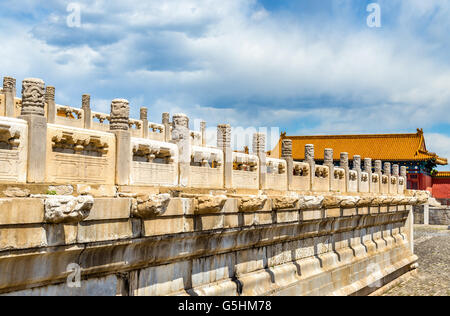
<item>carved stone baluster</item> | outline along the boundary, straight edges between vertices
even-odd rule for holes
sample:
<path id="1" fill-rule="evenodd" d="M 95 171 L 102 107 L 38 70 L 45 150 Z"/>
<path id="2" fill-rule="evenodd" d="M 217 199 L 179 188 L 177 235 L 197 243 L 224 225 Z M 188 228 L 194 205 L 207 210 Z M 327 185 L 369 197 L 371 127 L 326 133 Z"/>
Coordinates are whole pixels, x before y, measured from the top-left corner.
<path id="1" fill-rule="evenodd" d="M 141 107 L 140 112 L 140 119 L 142 122 L 142 134 L 141 134 L 143 138 L 148 138 L 149 136 L 149 126 L 148 115 L 148 111 L 146 107 Z"/>
<path id="2" fill-rule="evenodd" d="M 189 131 L 189 118 L 184 114 L 179 114 L 173 115 L 173 123 L 172 138 L 171 142 L 177 144 L 179 152 L 179 185 L 185 187 L 189 185 L 191 154 L 190 129 Z"/>
<path id="3" fill-rule="evenodd" d="M 56 117 L 57 113 L 55 99 L 55 87 L 51 86 L 47 86 L 46 89 L 45 97 L 45 101 L 47 104 L 47 122 L 53 124 L 56 122 Z"/>
<path id="4" fill-rule="evenodd" d="M 202 140 L 202 146 L 205 147 L 206 145 L 206 123 L 207 122 L 203 121 L 201 122 L 200 123 L 200 129 Z"/>
<path id="5" fill-rule="evenodd" d="M 333 157 L 334 153 L 333 149 L 327 148 L 326 148 L 324 152 L 324 165 L 328 167 L 329 167 L 330 191 L 332 187 L 332 183 L 334 179 L 334 161 Z"/>
<path id="6" fill-rule="evenodd" d="M 260 164 L 259 173 L 259 188 L 262 190 L 267 188 L 266 185 L 266 176 L 267 172 L 266 161 L 266 155 L 265 151 L 266 143 L 266 135 L 263 133 L 255 133 L 253 136 L 253 153 L 258 156 Z"/>
<path id="7" fill-rule="evenodd" d="M 373 186 L 372 179 L 372 159 L 370 158 L 365 158 L 364 161 L 364 170 L 367 174 L 368 173 L 369 191 L 370 192 L 371 192 L 372 184 Z"/>
<path id="8" fill-rule="evenodd" d="M 82 97 L 82 108 L 84 112 L 84 128 L 87 129 L 91 129 L 92 127 L 92 123 L 93 119 L 92 116 L 92 112 L 90 104 L 90 95 L 88 94 L 83 94 Z"/>
<path id="9" fill-rule="evenodd" d="M 224 182 L 225 188 L 232 188 L 232 182 L 233 160 L 231 146 L 231 126 L 227 124 L 221 124 L 223 125 L 218 125 L 217 130 L 217 147 L 223 151 L 224 155 Z"/>
<path id="10" fill-rule="evenodd" d="M 383 172 L 384 170 L 384 175 L 387 175 L 389 178 L 391 175 L 391 163 L 387 162 L 385 162 L 384 165 Z"/>
<path id="11" fill-rule="evenodd" d="M 362 173 L 361 166 L 361 156 L 359 155 L 354 155 L 353 158 L 353 170 L 357 172 L 357 192 L 360 192 L 361 180 L 361 171 Z"/>
<path id="12" fill-rule="evenodd" d="M 287 182 L 288 186 L 288 190 L 292 190 L 293 178 L 293 172 L 294 165 L 293 167 L 292 146 L 292 140 L 290 139 L 282 139 L 282 153 L 281 158 L 285 160 L 286 162 Z"/>
<path id="13" fill-rule="evenodd" d="M 399 175 L 399 165 L 397 164 L 393 164 L 392 167 L 392 174 L 391 181 L 395 181 L 395 192 L 389 192 L 392 193 L 396 194 L 398 193 Z"/>
<path id="14" fill-rule="evenodd" d="M 309 164 L 310 168 L 310 188 L 312 189 L 314 184 L 315 172 L 315 156 L 314 145 L 312 144 L 308 144 L 306 145 L 305 146 L 305 160 L 304 162 Z"/>
<path id="15" fill-rule="evenodd" d="M 170 114 L 168 113 L 163 113 L 162 116 L 162 123 L 164 126 L 164 140 L 165 142 L 169 142 L 171 139 L 170 121 Z"/>
<path id="16" fill-rule="evenodd" d="M 374 166 L 375 164 L 375 173 L 378 174 L 378 178 L 379 178 L 378 182 L 379 186 L 379 191 L 381 194 L 382 180 L 382 175 L 383 177 L 382 170 L 382 161 L 380 160 L 376 160 Z"/>
<path id="17" fill-rule="evenodd" d="M 4 77 L 3 80 L 3 92 L 5 95 L 5 111 L 4 115 L 8 117 L 15 117 L 15 103 L 14 99 L 16 95 L 16 79 L 15 79 L 11 77 Z"/>
<path id="18" fill-rule="evenodd" d="M 129 113 L 130 109 L 128 100 L 122 99 L 114 99 L 111 104 L 110 125 L 110 130 L 116 135 L 116 185 L 128 185 L 129 183 L 131 163 L 131 156 L 130 152 L 131 148 L 131 134 L 129 130 Z"/>
<path id="19" fill-rule="evenodd" d="M 47 130 L 47 121 L 44 115 L 45 101 L 45 83 L 41 79 L 29 78 L 22 81 L 22 109 L 20 118 L 28 122 L 28 159 L 27 182 L 32 183 L 40 183 L 45 182 L 46 174 L 46 152 Z"/>
<path id="20" fill-rule="evenodd" d="M 344 152 L 343 151 L 340 155 L 340 168 L 344 169 L 345 173 L 345 178 L 346 184 L 345 186 L 348 193 L 349 190 L 349 173 L 350 169 L 349 168 L 349 164 L 348 153 Z"/>

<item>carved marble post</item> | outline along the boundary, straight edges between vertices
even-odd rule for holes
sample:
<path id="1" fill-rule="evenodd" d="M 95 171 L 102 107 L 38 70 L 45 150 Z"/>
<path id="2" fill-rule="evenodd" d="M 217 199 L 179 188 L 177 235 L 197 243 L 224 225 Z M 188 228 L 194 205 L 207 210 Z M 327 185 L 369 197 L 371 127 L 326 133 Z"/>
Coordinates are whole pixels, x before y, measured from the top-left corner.
<path id="1" fill-rule="evenodd" d="M 84 114 L 84 128 L 87 129 L 91 129 L 92 127 L 92 112 L 90 104 L 90 95 L 88 94 L 83 94 L 82 97 L 82 107 Z"/>
<path id="2" fill-rule="evenodd" d="M 8 117 L 15 117 L 15 103 L 14 99 L 16 95 L 16 79 L 15 79 L 11 77 L 4 77 L 3 80 L 3 92 L 5 95 L 5 113 L 4 115 Z"/>
<path id="3" fill-rule="evenodd" d="M 369 192 L 373 191 L 371 189 L 373 185 L 372 180 L 372 159 L 370 158 L 365 158 L 364 161 L 364 172 L 368 173 L 369 188 Z"/>
<path id="4" fill-rule="evenodd" d="M 129 114 L 130 110 L 129 105 L 129 101 L 124 99 L 116 99 L 111 102 L 110 125 L 110 129 L 116 136 L 116 185 L 128 185 L 129 181 L 131 166 L 131 134 L 129 130 Z"/>
<path id="5" fill-rule="evenodd" d="M 399 179 L 400 175 L 399 174 L 399 165 L 397 164 L 393 164 L 392 167 L 392 177 L 390 177 L 395 179 L 396 187 L 396 188 L 395 192 L 391 192 L 389 193 L 393 193 L 397 194 L 398 193 Z"/>
<path id="6" fill-rule="evenodd" d="M 146 139 L 149 135 L 149 128 L 148 113 L 148 109 L 145 107 L 141 107 L 140 110 L 140 119 L 142 122 L 142 137 Z"/>
<path id="7" fill-rule="evenodd" d="M 386 177 L 387 175 L 388 181 L 388 193 L 391 193 L 391 163 L 387 162 L 385 162 L 383 168 L 383 172 Z"/>
<path id="8" fill-rule="evenodd" d="M 179 185 L 185 187 L 189 185 L 191 154 L 190 129 L 189 131 L 189 118 L 184 114 L 180 113 L 173 116 L 172 142 L 177 144 L 179 152 Z"/>
<path id="9" fill-rule="evenodd" d="M 304 162 L 309 164 L 310 168 L 310 188 L 312 189 L 314 184 L 315 172 L 315 156 L 314 145 L 312 144 L 306 144 L 305 147 L 305 158 Z"/>
<path id="10" fill-rule="evenodd" d="M 383 177 L 382 170 L 382 161 L 380 160 L 376 160 L 374 164 L 375 172 L 373 173 L 378 174 L 379 179 L 378 183 L 379 187 L 379 192 L 381 192 L 382 180 L 382 175 Z"/>
<path id="11" fill-rule="evenodd" d="M 206 123 L 207 122 L 203 121 L 201 122 L 200 123 L 200 129 L 202 140 L 202 146 L 205 147 L 206 147 Z"/>
<path id="12" fill-rule="evenodd" d="M 405 182 L 406 181 L 407 173 L 407 167 L 405 166 L 401 166 L 400 169 L 400 176 L 405 178 Z"/>
<path id="13" fill-rule="evenodd" d="M 406 190 L 407 186 L 407 167 L 405 166 L 401 166 L 400 169 L 400 177 L 402 177 L 404 181 L 404 187 Z"/>
<path id="14" fill-rule="evenodd" d="M 162 114 L 162 123 L 164 126 L 164 141 L 166 142 L 170 142 L 171 138 L 171 133 L 170 126 L 171 128 L 170 121 L 170 114 L 166 112 Z"/>
<path id="15" fill-rule="evenodd" d="M 391 163 L 387 162 L 385 162 L 384 165 L 383 172 L 384 170 L 384 175 L 387 175 L 389 178 L 391 175 Z"/>
<path id="16" fill-rule="evenodd" d="M 350 172 L 349 166 L 348 153 L 344 152 L 343 152 L 341 153 L 340 154 L 340 168 L 344 169 L 345 170 L 345 174 L 346 184 L 345 186 L 348 193 L 349 187 L 349 170 Z"/>
<path id="17" fill-rule="evenodd" d="M 28 122 L 28 157 L 27 180 L 28 183 L 40 183 L 45 182 L 46 170 L 46 153 L 47 131 L 47 121 L 44 115 L 45 101 L 45 83 L 42 79 L 29 78 L 22 81 L 22 108 L 20 118 Z"/>
<path id="18" fill-rule="evenodd" d="M 56 111 L 55 94 L 55 87 L 51 86 L 47 86 L 46 89 L 45 97 L 45 101 L 47 104 L 47 122 L 53 124 L 55 124 L 56 120 L 57 110 Z"/>
<path id="19" fill-rule="evenodd" d="M 362 173 L 361 166 L 361 156 L 359 155 L 354 155 L 353 158 L 353 170 L 357 172 L 357 182 L 358 192 L 360 192 L 361 180 L 361 171 Z"/>
<path id="20" fill-rule="evenodd" d="M 398 177 L 399 177 L 399 165 L 395 164 L 392 167 L 392 172 L 393 176 Z"/>
<path id="21" fill-rule="evenodd" d="M 330 183 L 330 190 L 332 189 L 332 185 L 334 178 L 334 161 L 333 156 L 334 154 L 333 149 L 327 148 L 324 151 L 324 165 L 329 167 Z"/>
<path id="22" fill-rule="evenodd" d="M 287 171 L 286 169 L 287 174 L 288 190 L 291 190 L 292 185 L 293 181 L 293 168 L 292 147 L 292 140 L 290 139 L 282 139 L 282 153 L 281 158 L 285 160 L 286 161 Z"/>
<path id="23" fill-rule="evenodd" d="M 232 188 L 232 179 L 233 163 L 231 145 L 231 126 L 227 124 L 221 124 L 223 125 L 218 125 L 217 130 L 217 147 L 223 151 L 224 155 L 224 182 L 225 188 Z"/>
<path id="24" fill-rule="evenodd" d="M 255 133 L 253 136 L 253 153 L 258 156 L 260 164 L 259 171 L 259 175 L 260 179 L 259 184 L 261 190 L 265 189 L 266 187 L 266 176 L 267 172 L 266 155 L 265 151 L 266 141 L 266 135 L 263 133 Z"/>

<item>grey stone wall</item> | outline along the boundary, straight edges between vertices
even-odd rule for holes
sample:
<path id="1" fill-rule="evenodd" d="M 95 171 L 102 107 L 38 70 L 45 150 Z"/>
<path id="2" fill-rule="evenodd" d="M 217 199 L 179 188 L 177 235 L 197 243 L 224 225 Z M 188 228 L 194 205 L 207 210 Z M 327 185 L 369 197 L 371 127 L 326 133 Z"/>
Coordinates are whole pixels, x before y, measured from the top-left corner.
<path id="1" fill-rule="evenodd" d="M 438 208 L 430 207 L 429 210 L 429 225 L 450 225 L 450 208 Z M 414 209 L 414 223 L 417 224 L 424 224 L 424 206 L 415 206 Z"/>

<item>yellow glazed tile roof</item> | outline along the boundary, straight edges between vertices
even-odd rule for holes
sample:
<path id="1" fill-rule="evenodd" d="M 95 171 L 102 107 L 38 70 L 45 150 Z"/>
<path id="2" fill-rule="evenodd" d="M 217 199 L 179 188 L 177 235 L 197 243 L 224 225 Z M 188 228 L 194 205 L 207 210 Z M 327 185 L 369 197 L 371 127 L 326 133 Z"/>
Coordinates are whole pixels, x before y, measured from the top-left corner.
<path id="1" fill-rule="evenodd" d="M 270 153 L 271 157 L 281 157 L 281 139 L 291 139 L 293 143 L 293 148 L 292 152 L 294 160 L 304 160 L 304 148 L 306 144 L 314 144 L 315 148 L 315 156 L 317 160 L 324 160 L 324 150 L 331 147 L 334 151 L 334 160 L 340 160 L 340 152 L 348 152 L 350 160 L 355 155 L 359 155 L 363 158 L 372 158 L 373 160 L 392 161 L 425 161 L 436 157 L 436 163 L 442 165 L 448 165 L 447 158 L 440 157 L 434 153 L 428 152 L 426 148 L 423 130 L 418 129 L 416 134 L 383 134 L 361 135 L 336 135 L 314 136 L 288 136 L 282 134 L 276 147 Z"/>
<path id="2" fill-rule="evenodd" d="M 446 171 L 448 172 L 438 172 L 437 174 L 433 175 L 433 177 L 442 178 L 450 178 L 450 172 Z"/>

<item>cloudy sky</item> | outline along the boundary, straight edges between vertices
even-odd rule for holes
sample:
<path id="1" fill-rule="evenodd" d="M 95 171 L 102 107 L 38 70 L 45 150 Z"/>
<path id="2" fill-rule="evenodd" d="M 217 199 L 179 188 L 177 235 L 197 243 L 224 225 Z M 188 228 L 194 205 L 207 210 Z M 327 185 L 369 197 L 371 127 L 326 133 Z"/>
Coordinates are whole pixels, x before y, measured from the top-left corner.
<path id="1" fill-rule="evenodd" d="M 128 0 L 65 1 L 1 0 L 0 5 L 0 76 L 15 76 L 19 83 L 25 77 L 38 77 L 57 87 L 57 103 L 80 107 L 82 93 L 91 93 L 94 110 L 108 112 L 111 99 L 126 98 L 131 102 L 133 117 L 138 117 L 139 106 L 148 106 L 151 121 L 161 122 L 161 112 L 184 112 L 194 119 L 204 119 L 210 127 L 223 122 L 236 126 L 275 127 L 292 135 L 326 134 L 415 132 L 417 127 L 424 128 L 429 150 L 450 158 L 450 0 L 381 0 L 377 2 L 381 9 L 381 28 L 370 28 L 367 24 L 367 5 L 375 1 L 357 0 Z M 76 7 L 80 8 L 80 25 L 76 28 L 76 16 Z"/>

